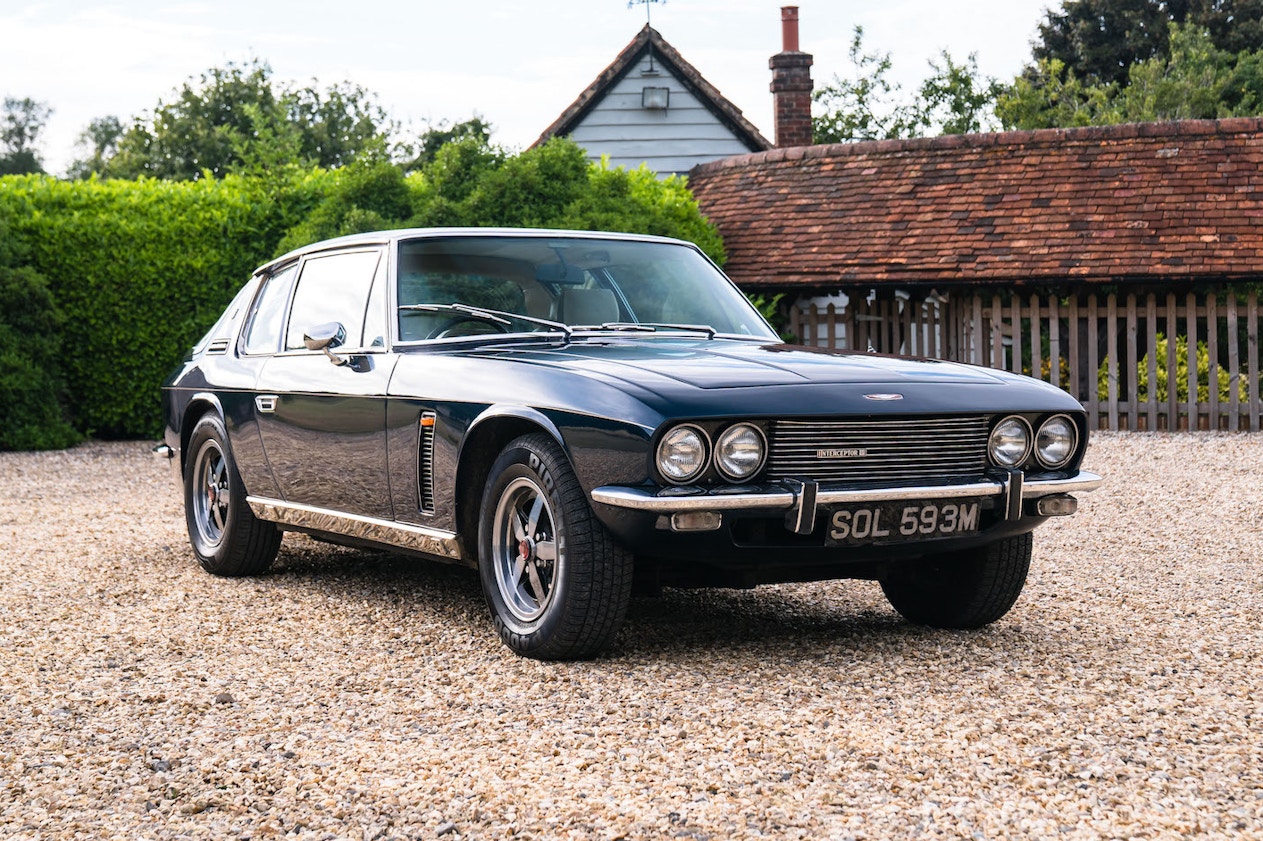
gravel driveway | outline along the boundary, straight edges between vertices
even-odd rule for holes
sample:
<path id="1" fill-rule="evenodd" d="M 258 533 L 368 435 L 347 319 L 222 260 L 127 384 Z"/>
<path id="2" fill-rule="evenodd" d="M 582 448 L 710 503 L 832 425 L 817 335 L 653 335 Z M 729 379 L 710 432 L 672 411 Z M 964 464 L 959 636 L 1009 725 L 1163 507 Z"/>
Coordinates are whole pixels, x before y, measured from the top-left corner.
<path id="1" fill-rule="evenodd" d="M 0 836 L 19 838 L 303 837 L 377 838 L 1078 838 L 1263 837 L 1263 436 L 1100 434 L 1086 461 L 1108 484 L 1082 500 L 1080 515 L 1040 529 L 1028 588 L 1007 618 L 981 633 L 935 632 L 902 623 L 871 582 L 839 582 L 733 591 L 668 591 L 661 599 L 637 599 L 611 656 L 583 664 L 546 664 L 514 657 L 495 637 L 473 572 L 328 546 L 290 535 L 273 574 L 254 580 L 217 580 L 199 570 L 187 547 L 178 492 L 145 443 L 94 443 L 56 454 L 0 454 Z"/>

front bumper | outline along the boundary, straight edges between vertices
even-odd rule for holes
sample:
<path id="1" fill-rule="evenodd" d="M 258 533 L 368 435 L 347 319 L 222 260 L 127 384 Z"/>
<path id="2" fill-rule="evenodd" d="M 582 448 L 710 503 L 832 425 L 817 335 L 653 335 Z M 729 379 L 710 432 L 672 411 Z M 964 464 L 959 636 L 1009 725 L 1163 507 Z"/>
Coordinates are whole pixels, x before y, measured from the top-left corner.
<path id="1" fill-rule="evenodd" d="M 164 442 L 158 444 L 152 448 L 152 454 L 159 460 L 166 463 L 169 467 L 172 477 L 178 486 L 183 488 L 183 479 L 180 459 L 178 457 L 178 451 L 168 443 Z"/>
<path id="2" fill-rule="evenodd" d="M 1009 471 L 980 481 L 955 484 L 883 487 L 862 489 L 833 487 L 810 481 L 786 481 L 758 488 L 718 488 L 713 490 L 665 488 L 656 490 L 636 487 L 603 486 L 592 490 L 592 501 L 621 509 L 662 515 L 703 511 L 786 511 L 788 525 L 798 534 L 812 532 L 819 506 L 858 503 L 896 502 L 905 500 L 994 499 L 1005 520 L 1014 521 L 1023 517 L 1024 502 L 1093 491 L 1102 484 L 1101 476 L 1082 470 L 1072 477 L 1026 479 L 1020 471 Z"/>

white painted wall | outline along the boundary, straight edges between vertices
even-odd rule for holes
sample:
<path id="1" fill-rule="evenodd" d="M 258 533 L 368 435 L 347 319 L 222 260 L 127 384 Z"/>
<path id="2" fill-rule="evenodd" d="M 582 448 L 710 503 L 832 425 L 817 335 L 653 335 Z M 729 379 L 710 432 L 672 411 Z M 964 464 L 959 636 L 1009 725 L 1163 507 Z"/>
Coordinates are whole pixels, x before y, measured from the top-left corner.
<path id="1" fill-rule="evenodd" d="M 590 111 L 571 133 L 572 139 L 586 150 L 590 159 L 595 161 L 608 154 L 611 165 L 635 169 L 643 163 L 661 175 L 685 174 L 696 164 L 751 151 L 658 61 L 653 62 L 656 73 L 650 75 L 647 55 Z M 666 111 L 642 109 L 642 89 L 649 86 L 670 88 L 670 108 Z"/>

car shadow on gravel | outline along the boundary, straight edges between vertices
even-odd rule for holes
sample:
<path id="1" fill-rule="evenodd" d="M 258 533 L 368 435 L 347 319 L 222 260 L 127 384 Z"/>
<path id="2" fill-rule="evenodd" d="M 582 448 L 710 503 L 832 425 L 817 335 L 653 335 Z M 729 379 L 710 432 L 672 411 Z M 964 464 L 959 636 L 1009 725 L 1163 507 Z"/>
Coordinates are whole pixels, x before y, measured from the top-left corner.
<path id="1" fill-rule="evenodd" d="M 791 653 L 797 656 L 811 656 L 840 648 L 882 647 L 943 633 L 910 625 L 890 609 L 863 599 L 847 600 L 824 598 L 811 587 L 836 589 L 836 585 L 822 584 L 756 588 L 752 590 L 703 589 L 699 590 L 665 590 L 659 597 L 634 599 L 615 654 L 632 657 L 659 656 L 664 652 L 723 651 L 727 653 L 759 651 L 765 654 Z M 861 588 L 872 586 L 864 582 L 846 582 L 845 586 Z"/>
<path id="2" fill-rule="evenodd" d="M 423 606 L 438 614 L 448 608 L 457 613 L 464 613 L 472 606 L 483 607 L 483 599 L 476 571 L 462 566 L 409 557 L 382 551 L 355 549 L 287 534 L 276 563 L 266 577 L 278 586 L 318 587 L 323 594 L 338 598 L 396 601 L 402 596 L 414 602 L 412 609 Z"/>
<path id="3" fill-rule="evenodd" d="M 931 645 L 941 653 L 978 647 L 1002 649 L 1041 647 L 1027 636 L 1031 629 L 1007 620 L 985 629 L 969 632 L 938 631 L 909 624 L 888 607 L 873 582 L 851 581 L 763 587 L 750 590 L 711 589 L 691 590 L 666 589 L 658 596 L 633 598 L 623 630 L 603 660 L 691 658 L 698 653 L 759 653 L 766 656 L 814 657 L 844 649 L 850 652 Z M 451 624 L 454 634 L 484 635 L 489 647 L 496 644 L 476 571 L 463 567 L 380 552 L 352 549 L 289 536 L 268 579 L 270 586 L 299 590 L 316 589 L 323 596 L 341 600 L 365 600 L 382 610 L 397 610 L 400 623 L 418 615 Z"/>

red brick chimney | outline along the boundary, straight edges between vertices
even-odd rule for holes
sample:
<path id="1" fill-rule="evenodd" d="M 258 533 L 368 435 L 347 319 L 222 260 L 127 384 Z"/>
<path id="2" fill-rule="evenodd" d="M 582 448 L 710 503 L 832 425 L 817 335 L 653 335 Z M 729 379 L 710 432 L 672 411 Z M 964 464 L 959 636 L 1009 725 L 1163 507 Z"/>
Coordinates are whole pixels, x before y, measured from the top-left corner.
<path id="1" fill-rule="evenodd" d="M 811 106 L 813 86 L 810 71 L 813 61 L 812 55 L 799 51 L 798 22 L 798 6 L 782 6 L 782 25 L 783 51 L 770 59 L 769 64 L 773 76 L 770 89 L 774 96 L 775 120 L 775 143 L 777 147 L 803 146 L 812 144 Z"/>

